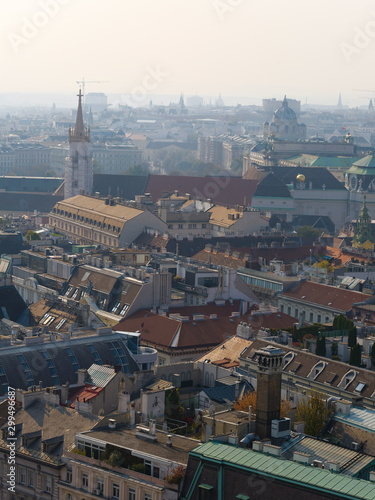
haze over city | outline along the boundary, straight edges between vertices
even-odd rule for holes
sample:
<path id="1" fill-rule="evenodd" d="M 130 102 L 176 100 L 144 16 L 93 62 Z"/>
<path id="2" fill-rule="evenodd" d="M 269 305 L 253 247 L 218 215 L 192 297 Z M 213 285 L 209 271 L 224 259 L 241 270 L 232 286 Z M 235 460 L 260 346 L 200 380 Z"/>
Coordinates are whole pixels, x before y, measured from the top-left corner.
<path id="1" fill-rule="evenodd" d="M 286 94 L 308 103 L 336 104 L 341 91 L 344 105 L 357 106 L 364 105 L 363 97 L 369 98 L 374 87 L 372 76 L 373 57 L 375 50 L 375 6 L 370 0 L 361 0 L 355 4 L 346 0 L 303 2 L 296 0 L 279 1 L 215 0 L 134 0 L 128 1 L 110 0 L 105 3 L 91 0 L 20 0 L 0 3 L 0 28 L 2 36 L 2 78 L 0 84 L 0 103 L 17 103 L 17 92 L 21 104 L 55 101 L 58 93 L 72 96 L 72 105 L 77 89 L 76 80 L 99 81 L 106 83 L 90 85 L 89 91 L 100 91 L 113 96 L 114 103 L 126 100 L 128 95 L 144 83 L 151 70 L 159 76 L 146 85 L 148 93 L 167 105 L 171 96 L 198 94 L 208 99 L 221 94 L 228 104 L 260 104 L 261 98 L 274 96 L 281 99 Z"/>
<path id="2" fill-rule="evenodd" d="M 375 92 L 372 69 L 375 46 L 375 6 L 371 1 L 184 0 L 11 0 L 0 2 L 0 26 L 3 68 L 0 91 L 0 499 L 76 500 L 100 498 L 116 500 L 295 500 L 375 500 Z"/>

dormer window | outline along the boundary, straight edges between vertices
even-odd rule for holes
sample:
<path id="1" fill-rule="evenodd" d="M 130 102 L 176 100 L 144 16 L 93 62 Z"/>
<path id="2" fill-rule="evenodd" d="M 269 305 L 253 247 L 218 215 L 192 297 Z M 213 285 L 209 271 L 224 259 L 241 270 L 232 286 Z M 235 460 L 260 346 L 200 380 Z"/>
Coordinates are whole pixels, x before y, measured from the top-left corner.
<path id="1" fill-rule="evenodd" d="M 327 365 L 327 362 L 323 361 L 320 361 L 314 365 L 307 377 L 307 378 L 311 378 L 315 380 L 323 371 Z"/>
<path id="2" fill-rule="evenodd" d="M 295 353 L 291 352 L 289 352 L 284 356 L 283 361 L 283 370 L 290 364 L 295 357 Z"/>
<path id="3" fill-rule="evenodd" d="M 358 374 L 358 372 L 354 370 L 349 370 L 342 378 L 339 384 L 338 385 L 339 388 L 347 389 L 348 387 L 354 380 Z"/>

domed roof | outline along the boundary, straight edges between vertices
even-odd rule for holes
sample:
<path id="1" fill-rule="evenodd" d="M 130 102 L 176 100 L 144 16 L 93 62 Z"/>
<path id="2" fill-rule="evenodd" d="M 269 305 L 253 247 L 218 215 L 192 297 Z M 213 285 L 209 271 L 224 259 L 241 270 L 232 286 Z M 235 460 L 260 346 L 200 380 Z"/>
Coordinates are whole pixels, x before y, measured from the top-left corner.
<path id="1" fill-rule="evenodd" d="M 277 109 L 274 115 L 274 121 L 275 119 L 282 120 L 293 120 L 297 121 L 297 118 L 295 112 L 288 106 L 288 102 L 285 96 L 281 107 Z"/>

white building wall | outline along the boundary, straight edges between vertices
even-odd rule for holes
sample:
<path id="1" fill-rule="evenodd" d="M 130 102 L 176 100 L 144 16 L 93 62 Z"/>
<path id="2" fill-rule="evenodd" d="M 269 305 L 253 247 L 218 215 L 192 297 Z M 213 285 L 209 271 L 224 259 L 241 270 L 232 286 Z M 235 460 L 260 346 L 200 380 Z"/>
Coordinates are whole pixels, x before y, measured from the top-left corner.
<path id="1" fill-rule="evenodd" d="M 149 228 L 155 229 L 163 233 L 167 231 L 167 226 L 165 222 L 164 222 L 149 211 L 145 211 L 125 223 L 122 231 L 119 238 L 119 247 L 127 247 L 131 243 L 145 230 Z"/>

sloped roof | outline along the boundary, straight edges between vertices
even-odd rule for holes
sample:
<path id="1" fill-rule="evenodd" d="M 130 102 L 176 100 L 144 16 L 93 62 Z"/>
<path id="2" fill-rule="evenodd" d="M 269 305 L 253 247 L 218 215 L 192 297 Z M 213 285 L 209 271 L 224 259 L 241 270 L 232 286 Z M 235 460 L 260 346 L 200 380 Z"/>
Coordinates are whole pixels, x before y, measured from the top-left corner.
<path id="1" fill-rule="evenodd" d="M 145 310 L 140 310 L 114 327 L 113 330 L 134 332 L 139 331 L 141 334 L 141 341 L 146 344 L 153 345 L 156 347 L 178 349 L 201 348 L 209 348 L 221 343 L 229 337 L 234 335 L 236 331 L 236 327 L 241 318 L 234 318 L 206 319 L 203 321 L 189 321 L 185 322 L 164 316 L 157 315 Z"/>
<path id="2" fill-rule="evenodd" d="M 128 364 L 129 373 L 139 372 L 139 367 L 128 349 L 125 338 L 120 334 L 114 332 L 113 334 L 72 337 L 68 340 L 63 340 L 54 342 L 36 343 L 5 347 L 0 349 L 0 365 L 6 374 L 0 376 L 0 395 L 4 395 L 4 384 L 17 388 L 26 389 L 30 385 L 37 385 L 41 380 L 44 386 L 50 387 L 55 386 L 53 375 L 43 353 L 47 353 L 52 361 L 60 384 L 66 383 L 73 384 L 77 383 L 76 367 L 75 360 L 80 368 L 88 369 L 93 363 L 100 363 L 117 367 L 117 362 L 112 342 L 118 342 L 125 354 L 125 358 Z M 28 383 L 26 365 L 32 369 L 37 365 L 38 371 L 33 376 L 33 380 Z M 23 356 L 23 362 L 18 356 Z M 16 365 L 19 369 L 15 370 Z M 94 357 L 93 351 L 96 353 Z"/>
<path id="3" fill-rule="evenodd" d="M 228 208 L 223 206 L 214 206 L 207 211 L 211 214 L 210 220 L 210 224 L 217 225 L 223 227 L 230 227 L 236 223 L 240 219 L 243 217 L 243 213 L 239 212 L 232 208 Z M 234 217 L 234 219 L 229 218 L 230 215 Z"/>
<path id="4" fill-rule="evenodd" d="M 109 218 L 117 221 L 120 225 L 122 227 L 126 221 L 131 220 L 142 214 L 144 211 L 121 204 L 107 205 L 104 199 L 81 195 L 76 195 L 76 196 L 63 200 L 56 205 L 56 208 L 64 211 L 69 210 L 74 214 L 84 215 L 86 217 L 91 217 L 95 216 L 97 220 Z"/>
<path id="5" fill-rule="evenodd" d="M 273 173 L 271 172 L 260 181 L 254 194 L 254 197 L 261 197 L 284 198 L 291 198 L 290 192 L 283 181 Z"/>
<path id="6" fill-rule="evenodd" d="M 217 364 L 217 362 L 226 359 L 227 361 L 219 366 L 227 368 L 227 365 L 234 363 L 237 367 L 239 364 L 239 357 L 241 353 L 251 345 L 253 341 L 251 340 L 244 339 L 235 335 L 222 343 L 203 355 L 198 361 L 202 361 L 209 360 L 213 364 Z"/>
<path id="7" fill-rule="evenodd" d="M 15 416 L 16 424 L 22 424 L 22 434 L 39 431 L 37 430 L 42 430 L 42 437 L 43 441 L 60 435 L 64 435 L 64 447 L 65 449 L 74 443 L 75 434 L 81 432 L 90 430 L 101 419 L 96 416 L 86 413 L 80 413 L 70 408 L 59 406 L 55 407 L 48 404 L 43 401 L 36 400 L 25 409 L 18 411 Z M 60 452 L 64 451 L 61 448 Z"/>
<path id="8" fill-rule="evenodd" d="M 241 255 L 240 258 L 236 258 L 231 255 L 226 255 L 224 252 L 212 251 L 204 249 L 193 255 L 193 259 L 197 260 L 204 263 L 211 263 L 211 264 L 224 266 L 233 269 L 238 269 L 239 266 L 246 267 L 247 260 L 244 260 Z M 247 249 L 248 251 L 251 249 Z"/>
<path id="9" fill-rule="evenodd" d="M 118 196 L 127 200 L 135 200 L 135 195 L 143 195 L 147 184 L 148 176 L 140 175 L 122 175 L 100 174 L 93 174 L 93 188 L 94 192 L 99 192 L 101 196 L 105 197 L 109 195 L 109 194 L 116 197 Z"/>
<path id="10" fill-rule="evenodd" d="M 87 265 L 82 265 L 75 269 L 75 271 L 67 283 L 73 287 L 67 296 L 70 297 L 74 294 L 75 287 L 80 287 L 87 288 L 91 282 L 93 289 L 96 290 L 107 293 L 111 293 L 117 282 L 122 276 L 122 274 L 108 269 L 100 269 Z"/>
<path id="11" fill-rule="evenodd" d="M 14 286 L 5 286 L 0 288 L 0 320 L 4 318 L 17 322 L 19 320 L 21 320 L 20 322 L 26 326 L 29 326 L 24 321 L 26 318 L 25 314 L 28 308 L 26 304 L 17 290 Z M 23 321 L 20 316 L 25 316 Z"/>
<path id="12" fill-rule="evenodd" d="M 294 183 L 298 174 L 303 174 L 306 179 L 306 185 L 309 186 L 310 181 L 312 184 L 312 189 L 322 189 L 322 185 L 324 184 L 326 190 L 346 190 L 344 183 L 341 183 L 328 169 L 320 167 L 272 167 L 272 171 L 275 175 L 286 184 Z"/>
<path id="13" fill-rule="evenodd" d="M 226 176 L 210 176 L 206 177 L 188 176 L 158 175 L 150 174 L 145 190 L 145 192 L 150 193 L 151 197 L 154 202 L 166 194 L 179 190 L 182 194 L 188 193 L 193 197 L 201 197 L 206 200 L 211 198 L 215 204 L 229 205 L 244 204 L 247 206 L 251 204 L 251 199 L 256 189 L 258 181 Z"/>
<path id="14" fill-rule="evenodd" d="M 327 285 L 306 281 L 302 281 L 282 292 L 281 296 L 293 298 L 300 300 L 307 303 L 310 302 L 318 305 L 327 307 L 345 312 L 350 311 L 354 303 L 363 302 L 371 296 L 360 292 L 351 291 Z"/>
<path id="15" fill-rule="evenodd" d="M 297 227 L 306 225 L 318 229 L 322 229 L 326 231 L 330 234 L 334 234 L 335 230 L 335 225 L 332 221 L 330 217 L 321 215 L 295 215 L 293 218 L 293 226 Z"/>
<path id="16" fill-rule="evenodd" d="M 88 368 L 87 375 L 85 383 L 102 388 L 104 388 L 108 383 L 116 374 L 114 368 L 108 366 L 104 366 L 93 364 Z"/>
<path id="17" fill-rule="evenodd" d="M 269 345 L 276 346 L 286 354 L 290 352 L 294 354 L 294 358 L 283 367 L 283 372 L 298 375 L 298 377 L 307 378 L 314 366 L 323 359 L 327 364 L 325 368 L 314 378 L 314 382 L 321 383 L 324 388 L 324 392 L 329 392 L 329 387 L 336 388 L 350 371 L 355 375 L 345 390 L 358 396 L 355 390 L 359 382 L 366 384 L 361 393 L 361 397 L 371 398 L 375 390 L 375 381 L 373 372 L 362 368 L 354 367 L 342 362 L 325 358 L 287 346 L 264 340 L 256 339 L 251 344 L 241 355 L 241 359 L 255 359 L 258 350 Z"/>
<path id="18" fill-rule="evenodd" d="M 375 168 L 375 159 L 374 155 L 368 155 L 356 161 L 353 165 L 359 167 L 366 167 Z"/>
<path id="19" fill-rule="evenodd" d="M 222 384 L 219 382 L 215 387 L 203 388 L 203 392 L 212 400 L 220 404 L 224 404 L 236 401 L 236 387 L 233 383 L 232 385 Z M 239 392 L 240 398 L 245 392 L 254 390 L 253 386 L 246 381 L 242 381 L 244 382 L 240 382 Z"/>
<path id="20" fill-rule="evenodd" d="M 211 461 L 216 461 L 220 464 L 236 467 L 248 472 L 250 476 L 252 471 L 261 476 L 265 475 L 265 479 L 270 485 L 275 484 L 274 498 L 276 498 L 277 488 L 282 495 L 282 487 L 284 482 L 296 485 L 300 491 L 316 495 L 310 497 L 315 499 L 320 491 L 324 498 L 341 498 L 344 494 L 346 498 L 368 500 L 373 500 L 375 493 L 375 485 L 368 481 L 332 473 L 326 470 L 315 467 L 306 467 L 306 465 L 284 460 L 266 454 L 213 441 L 210 441 L 201 445 L 191 452 L 190 457 L 200 459 L 204 463 L 205 459 Z M 182 494 L 186 494 L 189 484 L 183 486 Z M 203 474 L 207 475 L 207 471 L 203 470 Z"/>
<path id="21" fill-rule="evenodd" d="M 0 176 L 0 189 L 9 192 L 19 192 L 42 193 L 46 193 L 51 194 L 60 187 L 64 180 L 64 178 L 50 177 L 38 177 L 4 176 Z"/>
<path id="22" fill-rule="evenodd" d="M 293 452 L 300 452 L 310 454 L 313 460 L 319 460 L 325 462 L 330 461 L 339 463 L 342 469 L 339 473 L 348 476 L 355 475 L 375 461 L 374 457 L 362 453 L 329 443 L 317 440 L 307 436 L 305 436 L 293 445 L 288 447 L 287 451 L 281 455 L 289 460 L 293 460 Z"/>

